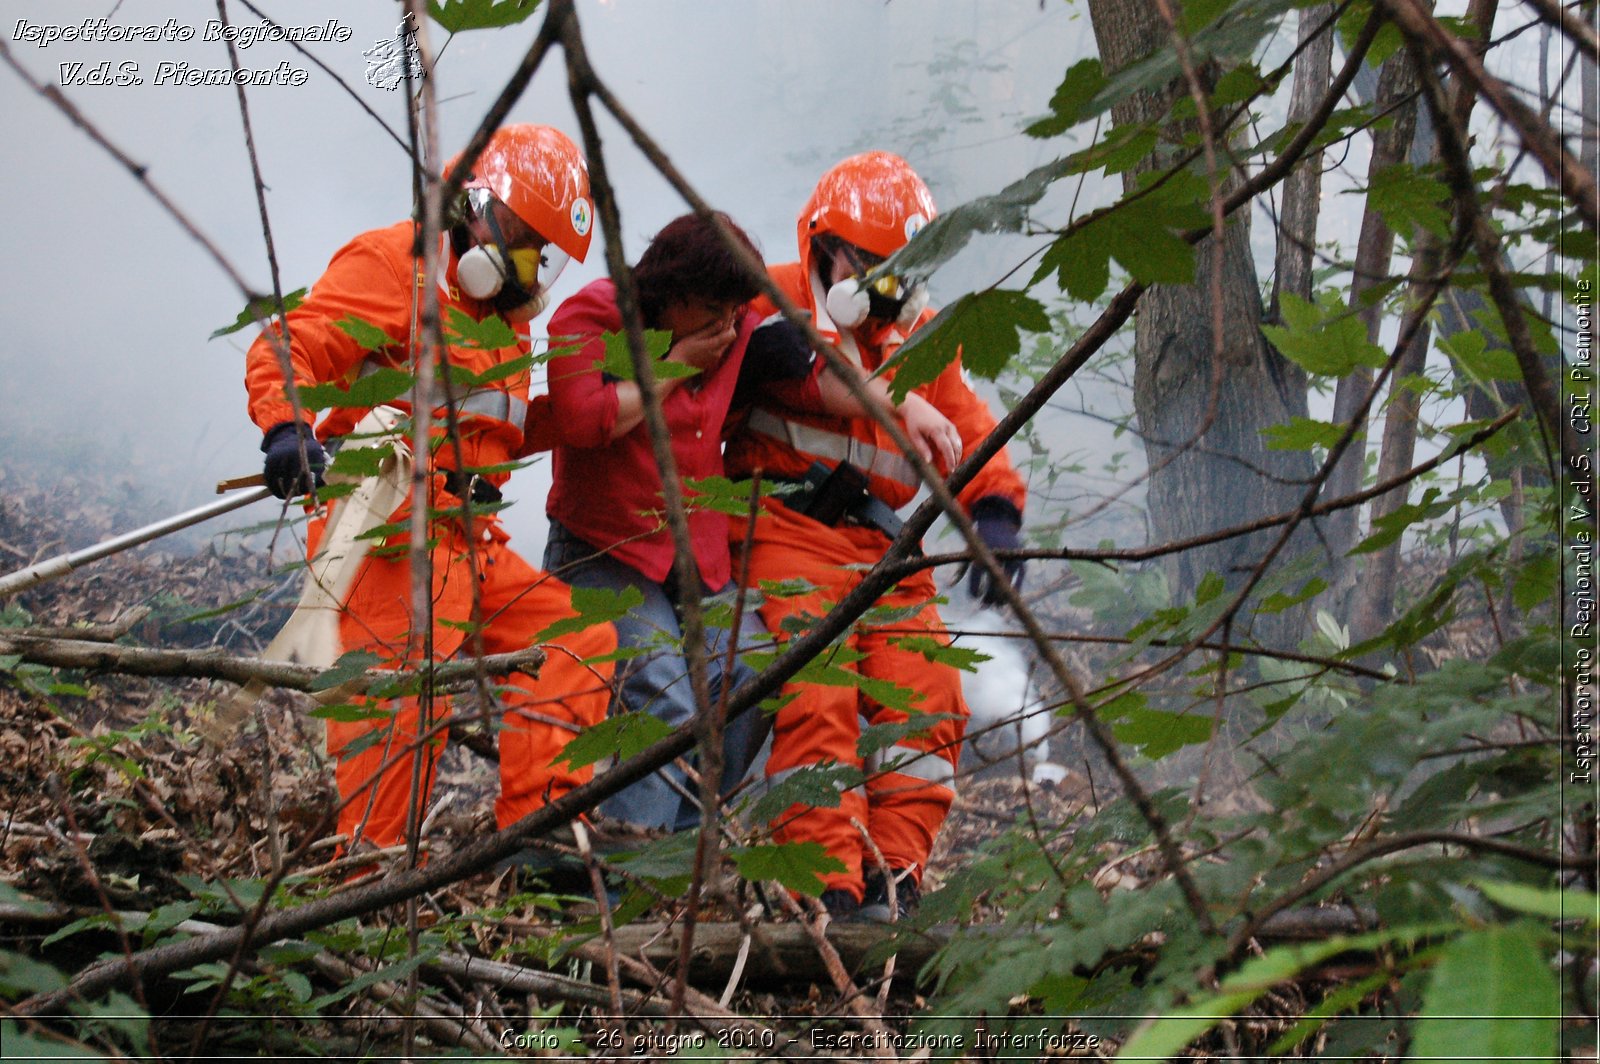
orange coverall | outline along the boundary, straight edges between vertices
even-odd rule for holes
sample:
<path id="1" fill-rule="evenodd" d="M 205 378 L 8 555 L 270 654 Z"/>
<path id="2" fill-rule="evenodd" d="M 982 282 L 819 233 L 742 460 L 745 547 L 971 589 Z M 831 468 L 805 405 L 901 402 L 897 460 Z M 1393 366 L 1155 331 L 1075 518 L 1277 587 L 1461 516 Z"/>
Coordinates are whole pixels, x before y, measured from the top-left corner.
<path id="1" fill-rule="evenodd" d="M 508 537 L 497 519 L 477 508 L 468 522 L 457 498 L 446 490 L 443 470 L 486 469 L 481 478 L 499 487 L 510 477 L 500 466 L 552 444 L 546 397 L 529 402 L 529 375 L 525 369 L 454 397 L 461 448 L 444 442 L 446 407 L 440 405 L 429 479 L 432 509 L 446 511 L 431 519 L 432 631 L 413 620 L 409 536 L 398 532 L 363 558 L 339 621 L 341 651 L 371 651 L 385 667 L 400 668 L 421 659 L 429 634 L 434 661 L 476 648 L 468 639 L 475 629 L 487 654 L 523 650 L 549 625 L 574 615 L 568 586 L 529 565 L 507 546 Z M 406 368 L 418 327 L 423 278 L 421 261 L 413 258 L 414 226 L 409 221 L 359 235 L 337 253 L 309 296 L 288 315 L 291 359 L 297 386 L 333 382 L 346 387 L 377 367 Z M 605 719 L 612 664 L 585 662 L 615 650 L 616 635 L 608 623 L 551 639 L 537 682 L 519 674 L 500 681 L 505 714 L 499 734 L 500 792 L 494 811 L 503 828 L 588 779 L 592 771 L 552 763 L 577 730 Z M 413 767 L 420 768 L 422 785 L 415 801 L 425 805 L 446 734 L 434 727 L 445 715 L 441 706 L 424 722 L 417 698 L 410 697 L 363 707 L 373 714 L 368 720 L 329 720 L 327 744 L 336 761 L 340 833 L 382 847 L 402 841 L 413 810 Z M 266 335 L 254 342 L 245 359 L 250 416 L 264 430 L 293 417 L 277 352 Z M 523 335 L 515 345 L 495 350 L 448 344 L 441 357 L 476 375 L 528 354 L 529 342 Z M 493 310 L 459 293 L 451 264 L 438 280 L 441 315 L 446 322 L 453 308 L 481 321 Z M 368 412 L 364 407 L 334 407 L 316 428 L 323 441 L 347 432 Z M 374 352 L 365 349 L 337 322 L 354 318 L 381 329 L 391 341 Z M 327 515 L 313 516 L 307 548 L 313 552 Z M 409 498 L 390 521 L 404 527 L 413 502 Z"/>
<path id="2" fill-rule="evenodd" d="M 822 876 L 826 887 L 863 895 L 863 864 L 870 852 L 852 820 L 864 826 L 892 870 L 912 869 L 918 882 L 954 796 L 953 786 L 967 714 L 958 671 L 898 644 L 910 637 L 925 636 L 947 645 L 949 640 L 933 600 L 937 592 L 930 572 L 904 580 L 880 600 L 880 606 L 912 613 L 890 625 L 859 624 L 846 643 L 860 660 L 843 665 L 872 680 L 910 690 L 917 713 L 947 715 L 926 730 L 901 738 L 864 762 L 858 747 L 862 727 L 905 722 L 908 714 L 882 705 L 857 687 L 795 682 L 785 687 L 789 701 L 777 712 L 767 774 L 773 784 L 804 768 L 830 762 L 864 770 L 866 786 L 845 791 L 837 808 L 793 806 L 774 825 L 780 841 L 818 841 L 846 870 Z M 871 493 L 896 510 L 912 501 L 920 481 L 885 431 L 869 418 L 848 419 L 757 406 L 730 439 L 724 459 L 730 477 L 798 478 L 817 460 L 830 467 L 845 459 L 867 474 Z M 784 619 L 807 614 L 819 617 L 858 585 L 866 569 L 880 560 L 891 542 L 883 531 L 847 522 L 832 528 L 790 509 L 777 497 L 768 497 L 756 519 L 749 565 L 750 582 L 805 580 L 818 589 L 799 596 L 768 595 L 760 610 L 770 632 L 785 633 Z M 914 390 L 956 424 L 967 454 L 993 429 L 995 421 L 986 404 L 966 385 L 957 359 L 933 381 Z M 1022 513 L 1026 494 L 1024 482 L 1001 451 L 958 496 L 967 509 L 984 497 L 1002 498 Z M 864 369 L 874 370 L 935 313 L 930 308 L 909 331 L 890 325 L 852 335 Z M 774 282 L 830 334 L 798 262 L 772 268 Z M 747 522 L 736 518 L 730 534 L 736 550 L 743 542 Z M 755 308 L 765 316 L 775 310 L 763 298 Z"/>

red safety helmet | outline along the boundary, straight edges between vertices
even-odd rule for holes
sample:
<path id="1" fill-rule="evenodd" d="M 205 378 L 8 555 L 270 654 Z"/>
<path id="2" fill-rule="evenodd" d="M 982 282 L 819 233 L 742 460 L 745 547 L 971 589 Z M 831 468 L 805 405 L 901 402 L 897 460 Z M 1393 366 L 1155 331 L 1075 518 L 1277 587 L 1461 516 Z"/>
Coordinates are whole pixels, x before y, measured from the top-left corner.
<path id="1" fill-rule="evenodd" d="M 830 235 L 881 259 L 893 254 L 938 213 L 926 185 L 905 160 L 891 153 L 876 151 L 855 155 L 833 166 L 820 180 L 798 219 L 798 241 L 804 275 L 813 276 L 815 238 Z M 866 315 L 864 301 L 854 323 L 847 316 L 835 315 L 837 323 L 849 327 Z M 829 279 L 820 279 L 826 288 Z"/>

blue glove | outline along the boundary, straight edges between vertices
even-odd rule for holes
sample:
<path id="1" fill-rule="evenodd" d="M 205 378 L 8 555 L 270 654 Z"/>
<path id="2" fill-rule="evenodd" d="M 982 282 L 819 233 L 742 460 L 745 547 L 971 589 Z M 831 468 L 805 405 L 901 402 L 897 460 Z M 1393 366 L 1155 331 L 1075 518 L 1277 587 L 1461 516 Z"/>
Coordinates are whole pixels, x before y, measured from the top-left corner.
<path id="1" fill-rule="evenodd" d="M 972 513 L 976 532 L 985 545 L 992 551 L 1022 549 L 1021 528 L 1021 515 L 1009 501 L 991 496 L 980 499 L 973 507 Z M 968 562 L 964 564 L 956 579 L 965 574 L 970 595 L 985 605 L 996 606 L 1004 604 L 1005 599 L 985 568 Z M 1026 562 L 1022 559 L 996 559 L 1014 587 L 1020 590 L 1024 581 Z"/>
<path id="2" fill-rule="evenodd" d="M 326 453 L 306 423 L 301 421 L 287 421 L 276 424 L 266 432 L 260 448 L 265 453 L 264 476 L 267 487 L 277 498 L 284 499 L 313 492 L 324 483 L 322 474 L 327 462 Z M 304 462 L 301 453 L 302 440 L 304 444 Z"/>

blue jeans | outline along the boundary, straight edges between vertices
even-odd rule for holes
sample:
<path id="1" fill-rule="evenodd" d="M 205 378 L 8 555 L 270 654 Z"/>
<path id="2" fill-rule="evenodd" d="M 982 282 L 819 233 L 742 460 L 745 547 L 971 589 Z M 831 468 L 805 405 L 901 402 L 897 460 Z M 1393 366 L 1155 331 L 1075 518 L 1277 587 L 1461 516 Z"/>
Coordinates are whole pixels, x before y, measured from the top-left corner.
<path id="1" fill-rule="evenodd" d="M 572 586 L 618 591 L 633 587 L 642 593 L 645 601 L 615 623 L 620 648 L 647 647 L 649 652 L 619 662 L 610 713 L 649 712 L 675 729 L 687 726 L 696 709 L 682 646 L 683 636 L 677 606 L 665 585 L 649 580 L 631 567 L 611 559 L 552 520 L 544 558 L 544 569 Z M 678 831 L 697 828 L 701 821 L 697 789 L 676 764 L 670 764 L 605 800 L 600 809 L 608 816 L 642 826 Z M 770 727 L 770 718 L 754 708 L 729 723 L 725 728 L 720 793 L 727 795 L 747 774 Z M 724 689 L 730 691 L 754 675 L 753 669 L 736 659 L 732 671 L 726 671 L 728 629 L 706 627 L 707 670 L 712 706 L 716 705 Z M 740 617 L 739 644 L 748 646 L 765 638 L 766 632 L 753 608 Z M 697 799 L 684 798 L 675 784 Z M 731 582 L 719 595 L 733 590 Z M 693 754 L 684 759 L 694 765 Z"/>

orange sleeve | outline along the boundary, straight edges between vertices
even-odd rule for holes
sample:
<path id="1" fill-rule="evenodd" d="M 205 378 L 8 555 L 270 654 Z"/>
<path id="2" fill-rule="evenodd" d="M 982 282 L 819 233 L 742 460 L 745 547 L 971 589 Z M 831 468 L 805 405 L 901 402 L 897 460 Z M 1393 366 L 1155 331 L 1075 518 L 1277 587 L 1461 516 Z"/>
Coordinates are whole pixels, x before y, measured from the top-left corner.
<path id="1" fill-rule="evenodd" d="M 383 331 L 394 345 L 404 348 L 409 338 L 414 290 L 409 265 L 409 222 L 392 229 L 361 234 L 339 251 L 303 302 L 288 314 L 290 360 L 297 386 L 349 381 L 369 352 L 336 323 L 347 318 L 358 319 Z M 250 417 L 262 430 L 296 417 L 285 392 L 283 371 L 274 338 L 265 331 L 247 351 L 245 379 Z M 405 249 L 398 258 L 393 247 L 397 235 Z M 314 420 L 311 413 L 302 411 L 302 420 Z"/>
<path id="2" fill-rule="evenodd" d="M 973 391 L 965 378 L 958 355 L 930 385 L 917 389 L 919 393 L 952 421 L 959 431 L 963 445 L 963 458 L 970 454 L 994 429 L 996 421 L 987 403 Z M 1027 492 L 1025 482 L 1013 466 L 1007 449 L 1003 448 L 982 468 L 958 495 L 958 499 L 970 513 L 979 500 L 988 497 L 1003 499 L 1015 507 L 1019 515 L 1024 512 Z"/>

